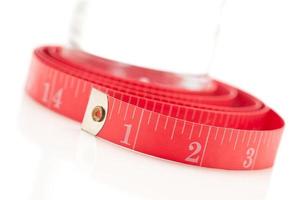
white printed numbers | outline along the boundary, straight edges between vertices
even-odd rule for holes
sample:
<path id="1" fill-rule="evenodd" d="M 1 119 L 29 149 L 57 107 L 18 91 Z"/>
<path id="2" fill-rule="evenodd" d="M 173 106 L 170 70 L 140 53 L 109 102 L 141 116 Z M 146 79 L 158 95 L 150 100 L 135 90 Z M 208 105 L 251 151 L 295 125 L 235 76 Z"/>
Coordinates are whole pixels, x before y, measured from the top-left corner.
<path id="1" fill-rule="evenodd" d="M 124 125 L 126 128 L 126 130 L 123 140 L 119 141 L 123 144 L 130 145 L 129 141 L 130 133 L 131 135 L 132 124 L 126 124 Z"/>
<path id="2" fill-rule="evenodd" d="M 48 103 L 50 101 L 52 102 L 54 107 L 58 109 L 59 109 L 62 103 L 62 102 L 63 88 L 58 89 L 54 94 L 54 95 L 50 97 L 50 84 L 48 83 L 44 83 L 44 90 L 42 98 L 42 100 L 44 103 Z"/>
<path id="3" fill-rule="evenodd" d="M 54 106 L 55 108 L 59 109 L 62 103 L 61 101 L 63 93 L 63 88 L 62 88 L 58 90 L 53 97 L 52 102 L 53 100 Z"/>
<path id="4" fill-rule="evenodd" d="M 200 157 L 199 154 L 201 150 L 201 144 L 198 142 L 192 142 L 191 144 L 190 142 L 189 149 L 189 150 L 193 152 L 184 160 L 186 161 L 194 163 L 197 163 Z"/>
<path id="5" fill-rule="evenodd" d="M 246 152 L 246 158 L 243 163 L 243 167 L 246 168 L 246 169 L 251 167 L 253 163 L 253 159 L 255 154 L 255 149 L 253 148 L 248 148 Z"/>

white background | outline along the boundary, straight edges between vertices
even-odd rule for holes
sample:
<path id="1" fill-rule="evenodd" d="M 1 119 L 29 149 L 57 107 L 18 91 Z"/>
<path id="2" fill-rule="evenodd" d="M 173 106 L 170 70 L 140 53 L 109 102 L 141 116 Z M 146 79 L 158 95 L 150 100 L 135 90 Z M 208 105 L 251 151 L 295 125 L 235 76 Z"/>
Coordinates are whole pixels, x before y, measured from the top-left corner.
<path id="1" fill-rule="evenodd" d="M 132 199 L 279 199 L 299 199 L 300 160 L 299 105 L 300 99 L 299 90 L 300 80 L 299 76 L 300 32 L 300 4 L 298 0 L 228 0 L 223 15 L 221 37 L 214 65 L 210 72 L 212 76 L 242 88 L 260 98 L 283 116 L 287 124 L 274 169 L 251 172 L 243 172 L 201 169 L 148 157 L 119 148 L 104 141 L 98 140 L 80 132 L 79 124 L 51 112 L 32 102 L 23 92 L 32 49 L 41 44 L 65 44 L 67 40 L 73 2 L 58 0 L 0 1 L 0 89 L 1 93 L 0 104 L 0 199 L 7 199 Z"/>

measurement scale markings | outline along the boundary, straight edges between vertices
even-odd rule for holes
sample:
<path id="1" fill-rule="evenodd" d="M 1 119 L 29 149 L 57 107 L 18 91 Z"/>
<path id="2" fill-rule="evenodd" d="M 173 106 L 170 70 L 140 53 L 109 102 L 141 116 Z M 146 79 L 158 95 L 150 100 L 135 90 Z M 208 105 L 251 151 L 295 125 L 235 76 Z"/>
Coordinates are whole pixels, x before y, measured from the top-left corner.
<path id="1" fill-rule="evenodd" d="M 53 78 L 50 80 L 52 80 L 50 88 L 50 92 L 49 93 L 51 98 L 54 94 L 55 90 L 54 90 L 56 86 L 57 80 L 57 73 L 58 73 L 57 71 L 52 69 L 53 71 Z M 52 103 L 52 101 L 50 100 L 48 100 L 48 106 L 50 107 Z M 48 97 L 49 99 L 49 96 Z"/>
<path id="2" fill-rule="evenodd" d="M 79 121 L 88 96 L 92 87 L 102 92 L 107 91 L 108 108 L 105 108 L 107 121 L 103 121 L 104 114 L 100 111 L 100 117 L 92 114 L 89 107 L 84 116 L 82 127 L 89 129 L 93 132 L 121 130 L 121 138 L 102 133 L 102 137 L 115 143 L 122 143 L 129 148 L 176 161 L 208 167 L 213 167 L 229 169 L 254 169 L 268 167 L 273 161 L 280 138 L 284 122 L 277 114 L 268 109 L 255 108 L 249 107 L 249 112 L 243 109 L 250 102 L 260 103 L 258 99 L 252 99 L 251 95 L 218 81 L 211 82 L 215 85 L 212 90 L 196 93 L 183 90 L 177 91 L 155 85 L 144 85 L 137 82 L 133 79 L 129 80 L 125 77 L 119 78 L 107 72 L 115 70 L 117 66 L 108 64 L 105 68 L 100 67 L 91 71 L 86 71 L 77 66 L 77 61 L 83 64 L 88 61 L 99 62 L 100 65 L 115 61 L 101 62 L 101 57 L 93 61 L 93 57 L 84 56 L 76 58 L 74 62 L 60 53 L 63 48 L 59 47 L 43 47 L 35 52 L 32 65 L 26 90 L 34 99 L 61 114 Z M 98 95 L 90 94 L 89 105 L 98 100 Z M 167 146 L 163 148 L 155 144 L 155 140 L 165 141 Z M 128 73 L 131 78 L 137 75 L 132 66 L 133 74 Z M 98 123 L 94 129 L 89 122 Z M 50 56 L 47 52 L 51 52 L 51 62 L 49 62 Z M 158 76 L 164 72 L 152 74 Z M 172 78 L 172 74 L 168 74 L 168 78 Z M 74 72 L 80 76 L 73 76 Z M 256 126 L 263 129 L 257 130 Z M 107 126 L 102 130 L 106 122 Z M 77 108 L 72 108 L 75 104 Z"/>
<path id="3" fill-rule="evenodd" d="M 215 134 L 214 140 L 217 140 L 218 133 L 219 131 L 219 127 L 217 127 Z"/>
<path id="4" fill-rule="evenodd" d="M 66 88 L 68 87 L 69 77 L 69 75 L 66 75 L 64 79 L 64 83 L 63 87 Z"/>
<path id="5" fill-rule="evenodd" d="M 78 95 L 80 84 L 82 82 L 78 81 L 80 79 L 76 79 L 76 83 L 75 94 L 75 98 L 79 97 L 78 96 Z"/>
<path id="6" fill-rule="evenodd" d="M 206 151 L 209 138 L 211 131 L 211 127 L 209 126 L 208 134 L 207 135 L 205 144 L 202 155 L 200 163 L 200 165 L 201 167 L 205 156 Z"/>
<path id="7" fill-rule="evenodd" d="M 214 124 L 215 124 L 217 120 L 216 121 L 217 117 L 216 119 L 217 115 L 216 114 L 212 114 L 215 116 L 213 116 L 213 120 L 212 120 Z"/>
<path id="8" fill-rule="evenodd" d="M 223 144 L 226 132 L 227 129 L 225 127 L 223 130 L 221 142 L 220 144 L 222 145 Z"/>
<path id="9" fill-rule="evenodd" d="M 125 112 L 124 117 L 124 122 L 126 118 L 128 113 L 129 103 L 127 103 Z"/>
<path id="10" fill-rule="evenodd" d="M 156 133 L 158 126 L 158 124 L 160 120 L 160 114 L 159 112 L 155 126 L 155 129 L 154 129 Z"/>
<path id="11" fill-rule="evenodd" d="M 230 129 L 229 142 L 230 144 L 232 139 L 233 133 L 233 129 Z"/>
<path id="12" fill-rule="evenodd" d="M 134 106 L 134 108 L 131 116 L 132 120 L 135 116 L 137 106 Z"/>
<path id="13" fill-rule="evenodd" d="M 184 122 L 183 127 L 181 133 L 182 134 L 184 134 L 184 132 L 186 124 L 187 110 L 188 109 L 185 109 L 184 114 L 183 120 Z"/>
<path id="14" fill-rule="evenodd" d="M 244 143 L 247 133 L 244 131 L 243 132 L 242 143 Z"/>
<path id="15" fill-rule="evenodd" d="M 199 116 L 198 123 L 198 124 L 202 124 L 201 121 L 202 121 L 203 111 L 201 111 Z"/>
<path id="16" fill-rule="evenodd" d="M 75 87 L 74 86 L 74 79 L 75 79 L 72 75 L 71 78 L 71 88 Z"/>
<path id="17" fill-rule="evenodd" d="M 233 149 L 235 150 L 238 142 L 239 134 L 239 130 L 237 130 L 235 143 L 234 144 L 234 148 Z"/>
<path id="18" fill-rule="evenodd" d="M 122 101 L 123 102 L 122 100 L 119 104 L 118 111 L 117 113 L 120 114 L 121 109 L 122 105 Z"/>
<path id="19" fill-rule="evenodd" d="M 86 91 L 87 81 L 84 81 L 83 85 L 82 92 L 85 92 Z"/>
<path id="20" fill-rule="evenodd" d="M 200 138 L 202 133 L 203 125 L 200 125 L 200 128 L 198 134 L 198 138 Z"/>
<path id="21" fill-rule="evenodd" d="M 254 136 L 252 143 L 255 143 L 257 138 L 257 131 L 256 133 L 255 131 Z"/>
<path id="22" fill-rule="evenodd" d="M 262 134 L 261 132 L 259 139 L 257 147 L 253 161 L 253 165 L 252 165 L 251 169 L 255 169 L 254 168 L 258 154 L 258 153 L 260 149 L 262 136 Z"/>
<path id="23" fill-rule="evenodd" d="M 151 120 L 154 110 L 155 110 L 156 102 L 154 102 L 152 109 L 152 110 L 149 115 L 147 124 L 149 125 L 150 124 L 150 120 Z"/>
<path id="24" fill-rule="evenodd" d="M 269 132 L 264 132 L 263 137 L 262 143 L 265 144 L 266 142 L 267 136 Z"/>
<path id="25" fill-rule="evenodd" d="M 167 126 L 169 120 L 169 116 L 171 115 L 171 112 L 173 108 L 172 104 L 168 114 L 164 127 L 165 130 L 167 127 Z"/>
<path id="26" fill-rule="evenodd" d="M 249 146 L 252 135 L 252 131 L 250 131 L 248 135 L 249 135 L 248 137 L 247 148 Z"/>
<path id="27" fill-rule="evenodd" d="M 175 139 L 174 138 L 175 131 L 178 119 L 177 121 L 177 119 L 176 117 L 173 129 L 171 136 L 171 140 Z"/>
<path id="28" fill-rule="evenodd" d="M 227 127 L 228 125 L 229 119 L 229 115 L 226 114 L 225 118 L 224 127 Z"/>
<path id="29" fill-rule="evenodd" d="M 189 135 L 189 139 L 190 141 L 192 137 L 195 124 L 193 123 L 192 122 L 192 127 Z"/>
<path id="30" fill-rule="evenodd" d="M 111 119 L 112 114 L 114 110 L 115 100 L 115 98 L 112 98 L 113 103 L 112 101 L 112 107 L 110 112 L 109 119 Z"/>
<path id="31" fill-rule="evenodd" d="M 144 109 L 142 109 L 140 118 L 139 119 L 137 130 L 134 142 L 133 147 L 134 150 L 136 146 L 136 145 L 140 130 L 141 124 L 143 117 L 144 113 Z"/>
<path id="32" fill-rule="evenodd" d="M 191 120 L 194 121 L 195 114 L 195 110 L 193 110 Z"/>
<path id="33" fill-rule="evenodd" d="M 274 135 L 270 134 L 268 139 L 267 146 L 268 147 L 272 144 L 273 136 Z"/>
<path id="34" fill-rule="evenodd" d="M 184 132 L 186 125 L 186 121 L 184 119 L 184 123 L 182 129 L 181 134 L 184 134 Z"/>

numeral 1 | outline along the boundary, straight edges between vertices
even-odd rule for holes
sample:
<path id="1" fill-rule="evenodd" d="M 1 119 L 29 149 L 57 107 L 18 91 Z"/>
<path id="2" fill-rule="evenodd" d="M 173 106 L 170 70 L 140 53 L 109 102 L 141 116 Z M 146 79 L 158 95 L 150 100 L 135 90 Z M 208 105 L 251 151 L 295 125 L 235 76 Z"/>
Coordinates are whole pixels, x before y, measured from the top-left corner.
<path id="1" fill-rule="evenodd" d="M 119 141 L 122 143 L 128 145 L 130 145 L 129 141 L 130 133 L 131 135 L 132 124 L 127 124 L 123 125 L 126 127 L 126 130 L 123 140 Z"/>
<path id="2" fill-rule="evenodd" d="M 61 99 L 62 99 L 63 92 L 63 88 L 58 89 L 54 94 L 52 98 L 50 96 L 49 98 L 50 92 L 50 84 L 48 83 L 44 83 L 44 90 L 42 98 L 42 100 L 44 103 L 48 103 L 50 99 L 52 103 L 53 102 L 54 107 L 58 109 L 59 109 L 62 103 Z"/>

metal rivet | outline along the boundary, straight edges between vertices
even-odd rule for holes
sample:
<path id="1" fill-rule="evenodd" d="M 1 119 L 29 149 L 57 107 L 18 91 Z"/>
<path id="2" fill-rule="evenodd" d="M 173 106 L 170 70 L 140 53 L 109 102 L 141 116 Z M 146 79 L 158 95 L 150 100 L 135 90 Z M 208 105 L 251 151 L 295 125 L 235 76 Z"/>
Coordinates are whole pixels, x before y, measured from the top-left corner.
<path id="1" fill-rule="evenodd" d="M 100 122 L 104 120 L 105 116 L 106 113 L 104 108 L 101 106 L 96 106 L 92 111 L 92 117 L 95 122 Z"/>

